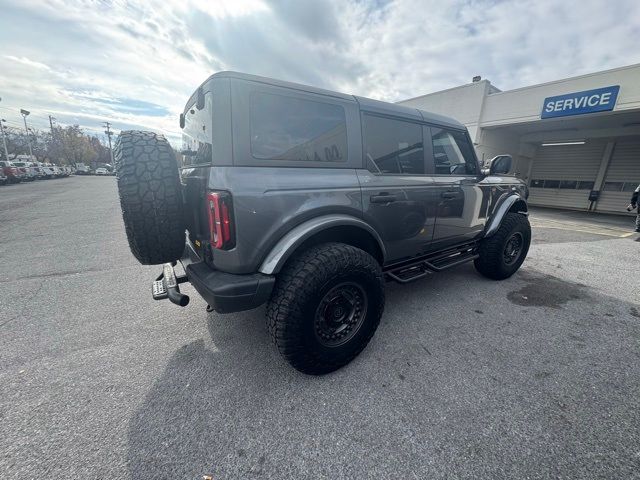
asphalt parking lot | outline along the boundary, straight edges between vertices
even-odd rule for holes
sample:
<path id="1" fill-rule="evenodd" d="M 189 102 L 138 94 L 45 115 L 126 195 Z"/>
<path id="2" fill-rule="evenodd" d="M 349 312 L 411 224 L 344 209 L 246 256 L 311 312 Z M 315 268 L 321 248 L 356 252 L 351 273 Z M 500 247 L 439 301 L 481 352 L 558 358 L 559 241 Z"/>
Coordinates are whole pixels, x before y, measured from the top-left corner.
<path id="1" fill-rule="evenodd" d="M 514 277 L 501 283 L 485 280 L 468 265 L 404 286 L 389 284 L 386 310 L 378 332 L 366 350 L 353 363 L 333 374 L 316 378 L 297 373 L 282 360 L 268 337 L 262 309 L 231 315 L 206 314 L 204 302 L 195 295 L 187 308 L 151 300 L 150 285 L 160 268 L 139 266 L 130 253 L 123 230 L 114 177 L 74 177 L 0 188 L 0 470 L 3 479 L 201 479 L 205 474 L 217 479 L 275 478 L 279 479 L 594 478 L 640 478 L 640 287 L 638 276 L 640 245 L 631 218 L 604 217 L 539 210 L 533 212 L 534 239 L 528 260 Z"/>

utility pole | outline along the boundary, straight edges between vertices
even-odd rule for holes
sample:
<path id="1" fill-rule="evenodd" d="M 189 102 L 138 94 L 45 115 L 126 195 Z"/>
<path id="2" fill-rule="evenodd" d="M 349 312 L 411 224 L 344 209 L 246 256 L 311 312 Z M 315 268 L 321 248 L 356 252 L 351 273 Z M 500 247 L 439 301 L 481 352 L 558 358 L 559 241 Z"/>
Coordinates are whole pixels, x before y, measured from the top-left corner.
<path id="1" fill-rule="evenodd" d="M 56 118 L 51 116 L 52 115 L 48 115 L 50 125 L 51 137 L 51 142 L 54 146 L 54 152 L 56 152 L 55 145 L 56 147 L 56 140 L 54 131 L 53 126 L 53 121 L 57 119 Z M 51 156 L 51 152 L 49 148 L 49 146 L 47 146 L 47 152 L 50 156 L 50 160 L 52 160 Z"/>
<path id="2" fill-rule="evenodd" d="M 7 146 L 6 139 L 3 122 L 7 122 L 6 121 L 5 119 L 0 119 L 0 131 L 2 135 L 2 137 L 4 148 L 5 160 L 8 161 L 9 159 Z"/>
<path id="3" fill-rule="evenodd" d="M 30 157 L 30 161 L 33 161 L 33 155 L 32 151 L 31 140 L 28 127 L 27 125 L 26 118 L 30 113 L 30 112 L 24 109 L 21 109 L 20 112 L 23 117 L 25 127 L 25 131 L 27 136 Z"/>
<path id="4" fill-rule="evenodd" d="M 50 126 L 50 127 L 52 138 L 54 137 L 53 120 L 56 120 L 56 118 L 51 116 L 52 115 L 48 115 Z"/>
<path id="5" fill-rule="evenodd" d="M 111 135 L 114 133 L 110 131 L 110 126 L 112 125 L 108 122 L 104 122 L 103 126 L 106 128 L 105 133 L 107 135 L 108 139 L 110 155 L 112 168 L 114 167 L 114 160 L 111 141 Z"/>

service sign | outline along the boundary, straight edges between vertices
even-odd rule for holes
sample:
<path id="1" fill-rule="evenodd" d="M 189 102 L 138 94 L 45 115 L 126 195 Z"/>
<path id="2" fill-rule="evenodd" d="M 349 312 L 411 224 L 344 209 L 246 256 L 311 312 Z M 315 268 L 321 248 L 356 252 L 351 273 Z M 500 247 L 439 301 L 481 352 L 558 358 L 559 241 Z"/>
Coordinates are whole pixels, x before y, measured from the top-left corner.
<path id="1" fill-rule="evenodd" d="M 613 110 L 615 105 L 620 87 L 616 85 L 596 89 L 550 97 L 544 100 L 541 116 L 541 118 L 549 118 L 576 115 Z"/>

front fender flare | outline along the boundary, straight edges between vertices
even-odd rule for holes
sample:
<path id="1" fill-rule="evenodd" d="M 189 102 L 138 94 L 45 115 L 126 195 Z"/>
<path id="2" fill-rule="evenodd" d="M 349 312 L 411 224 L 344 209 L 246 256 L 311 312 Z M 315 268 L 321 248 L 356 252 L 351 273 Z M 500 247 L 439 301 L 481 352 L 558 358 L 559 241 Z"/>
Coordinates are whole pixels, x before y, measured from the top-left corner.
<path id="1" fill-rule="evenodd" d="M 495 210 L 488 223 L 485 229 L 484 238 L 489 237 L 496 233 L 506 215 L 517 202 L 521 202 L 522 206 L 518 209 L 518 213 L 525 215 L 528 215 L 528 210 L 526 200 L 521 196 L 517 194 L 511 194 L 505 198 Z"/>
<path id="2" fill-rule="evenodd" d="M 272 248 L 263 261 L 258 271 L 269 275 L 278 273 L 287 260 L 304 241 L 310 238 L 314 235 L 326 229 L 338 226 L 351 226 L 363 229 L 375 239 L 382 253 L 383 259 L 386 258 L 386 252 L 383 241 L 378 233 L 368 224 L 362 220 L 352 216 L 343 214 L 333 214 L 329 215 L 325 215 L 311 219 L 297 226 L 281 238 L 276 245 Z"/>

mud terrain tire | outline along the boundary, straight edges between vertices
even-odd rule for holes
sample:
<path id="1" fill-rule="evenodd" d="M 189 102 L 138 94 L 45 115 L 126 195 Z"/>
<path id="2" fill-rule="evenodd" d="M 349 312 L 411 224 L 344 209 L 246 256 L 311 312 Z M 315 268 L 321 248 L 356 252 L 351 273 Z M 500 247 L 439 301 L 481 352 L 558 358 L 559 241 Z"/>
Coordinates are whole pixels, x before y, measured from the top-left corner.
<path id="1" fill-rule="evenodd" d="M 474 263 L 476 269 L 484 276 L 496 280 L 502 280 L 510 277 L 518 270 L 526 258 L 531 240 L 531 228 L 527 216 L 517 213 L 507 213 L 501 225 L 495 234 L 481 241 L 479 252 L 479 256 Z M 517 252 L 515 252 L 513 241 L 517 246 Z"/>
<path id="2" fill-rule="evenodd" d="M 179 259 L 182 255 L 185 243 L 185 225 L 183 213 L 183 203 L 177 162 L 172 148 L 164 136 L 150 132 L 138 131 L 123 131 L 117 139 L 114 150 L 115 164 L 120 201 L 126 233 L 131 251 L 141 264 L 148 265 L 161 264 Z"/>
<path id="3" fill-rule="evenodd" d="M 303 373 L 318 375 L 333 371 L 349 363 L 365 348 L 377 329 L 384 307 L 384 279 L 380 265 L 372 256 L 360 249 L 342 243 L 328 243 L 312 247 L 290 260 L 278 275 L 273 293 L 267 308 L 267 322 L 272 337 L 279 351 L 292 366 Z"/>

